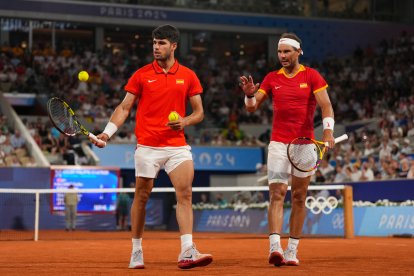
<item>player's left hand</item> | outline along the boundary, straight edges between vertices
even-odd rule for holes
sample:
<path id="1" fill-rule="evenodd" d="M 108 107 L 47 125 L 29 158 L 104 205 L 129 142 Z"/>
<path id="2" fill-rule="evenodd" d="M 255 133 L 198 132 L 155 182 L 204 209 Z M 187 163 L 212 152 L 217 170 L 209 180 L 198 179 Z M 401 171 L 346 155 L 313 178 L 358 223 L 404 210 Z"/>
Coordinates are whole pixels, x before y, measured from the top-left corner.
<path id="1" fill-rule="evenodd" d="M 260 85 L 259 83 L 254 84 L 253 79 L 250 75 L 248 78 L 244 76 L 241 76 L 240 79 L 239 85 L 242 89 L 246 96 L 250 96 L 255 94 L 258 89 Z"/>
<path id="2" fill-rule="evenodd" d="M 178 120 L 172 121 L 170 121 L 165 125 L 171 128 L 173 130 L 179 131 L 184 129 L 185 125 L 186 126 L 184 118 L 179 115 L 179 116 Z"/>

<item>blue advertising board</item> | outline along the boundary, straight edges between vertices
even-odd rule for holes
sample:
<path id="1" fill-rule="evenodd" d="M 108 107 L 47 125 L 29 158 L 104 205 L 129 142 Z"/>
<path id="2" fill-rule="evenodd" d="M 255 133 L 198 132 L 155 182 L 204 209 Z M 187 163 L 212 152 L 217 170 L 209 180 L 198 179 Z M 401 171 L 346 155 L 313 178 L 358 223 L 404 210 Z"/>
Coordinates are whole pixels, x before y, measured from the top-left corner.
<path id="1" fill-rule="evenodd" d="M 407 234 L 414 235 L 414 206 L 370 207 L 354 207 L 354 230 L 356 236 L 388 236 L 398 234 Z M 199 210 L 195 211 L 195 227 L 196 231 L 205 232 L 223 232 L 246 233 L 259 233 L 268 234 L 267 209 L 248 209 L 243 212 L 230 209 L 222 209 L 220 210 Z M 308 210 L 303 227 L 303 234 L 308 235 L 319 235 L 344 236 L 344 217 L 342 208 L 336 208 L 329 214 L 314 214 Z M 290 209 L 285 209 L 282 233 L 286 234 L 289 233 L 289 223 Z"/>
<path id="2" fill-rule="evenodd" d="M 196 220 L 195 230 L 202 232 L 225 232 L 248 233 L 268 233 L 267 209 L 248 209 L 243 212 L 229 209 L 224 209 L 222 210 L 210 210 L 196 211 L 196 216 L 200 216 Z M 308 210 L 303 229 L 303 234 L 325 235 L 342 236 L 344 235 L 343 219 L 343 212 L 342 208 L 338 208 L 328 215 L 321 214 L 315 215 Z M 290 211 L 289 207 L 284 213 L 283 233 L 289 233 L 289 221 Z"/>
<path id="3" fill-rule="evenodd" d="M 359 236 L 387 236 L 397 234 L 409 234 L 414 235 L 414 206 L 387 207 L 384 206 L 380 207 L 365 207 L 353 208 L 362 212 L 362 216 L 363 218 L 356 228 L 355 234 Z"/>
<path id="4" fill-rule="evenodd" d="M 207 147 L 193 146 L 191 150 L 193 155 L 195 170 L 216 171 L 255 172 L 257 163 L 263 163 L 263 149 L 259 147 Z M 135 145 L 127 144 L 108 144 L 103 150 L 101 149 L 93 148 L 94 153 L 100 158 L 100 165 L 107 166 L 117 166 L 123 169 L 135 169 L 134 161 Z"/>

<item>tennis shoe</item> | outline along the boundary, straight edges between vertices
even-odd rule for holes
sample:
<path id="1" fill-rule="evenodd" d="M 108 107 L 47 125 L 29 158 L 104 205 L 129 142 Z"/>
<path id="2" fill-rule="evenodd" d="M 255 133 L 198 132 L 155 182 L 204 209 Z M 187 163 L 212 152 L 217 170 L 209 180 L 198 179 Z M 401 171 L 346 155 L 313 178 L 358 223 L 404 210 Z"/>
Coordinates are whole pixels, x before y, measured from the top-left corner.
<path id="1" fill-rule="evenodd" d="M 195 246 L 195 244 L 193 244 L 193 245 L 180 254 L 178 258 L 178 267 L 182 269 L 190 269 L 196 267 L 202 266 L 206 266 L 212 262 L 213 258 L 211 254 L 203 254 L 198 251 Z"/>
<path id="2" fill-rule="evenodd" d="M 297 266 L 299 265 L 299 261 L 296 256 L 297 254 L 297 250 L 286 249 L 284 253 L 284 257 L 286 264 L 286 265 L 291 266 Z"/>
<path id="3" fill-rule="evenodd" d="M 139 250 L 132 252 L 129 267 L 127 268 L 138 269 L 143 269 L 144 267 L 143 253 L 142 249 L 139 249 Z"/>
<path id="4" fill-rule="evenodd" d="M 280 243 L 275 243 L 270 246 L 269 259 L 269 264 L 272 264 L 276 266 L 280 266 L 285 264 L 284 255 L 284 253 Z"/>

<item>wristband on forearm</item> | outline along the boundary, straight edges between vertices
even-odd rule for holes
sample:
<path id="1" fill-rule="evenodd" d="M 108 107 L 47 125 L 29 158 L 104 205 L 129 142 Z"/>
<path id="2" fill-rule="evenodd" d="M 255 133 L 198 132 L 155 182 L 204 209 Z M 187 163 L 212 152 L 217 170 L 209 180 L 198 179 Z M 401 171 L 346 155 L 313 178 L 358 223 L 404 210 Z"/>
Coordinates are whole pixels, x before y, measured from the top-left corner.
<path id="1" fill-rule="evenodd" d="M 250 96 L 252 97 L 246 96 L 245 97 L 244 101 L 246 106 L 249 107 L 254 107 L 256 104 L 256 99 L 254 95 Z"/>
<path id="2" fill-rule="evenodd" d="M 110 121 L 109 121 L 105 128 L 103 132 L 104 133 L 110 138 L 111 138 L 114 133 L 118 130 L 118 128 L 115 124 Z"/>
<path id="3" fill-rule="evenodd" d="M 333 130 L 334 128 L 335 121 L 334 120 L 332 117 L 327 117 L 323 118 L 323 128 L 324 130 L 327 129 Z"/>

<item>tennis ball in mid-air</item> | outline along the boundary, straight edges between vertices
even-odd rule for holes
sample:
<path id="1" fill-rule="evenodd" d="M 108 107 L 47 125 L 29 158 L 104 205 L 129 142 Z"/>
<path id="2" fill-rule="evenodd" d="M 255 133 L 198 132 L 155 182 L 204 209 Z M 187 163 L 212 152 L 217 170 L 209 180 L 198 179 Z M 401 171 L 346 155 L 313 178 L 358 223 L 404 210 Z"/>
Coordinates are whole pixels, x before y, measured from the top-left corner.
<path id="1" fill-rule="evenodd" d="M 177 121 L 179 118 L 179 114 L 175 111 L 173 111 L 169 114 L 168 119 L 170 121 Z"/>
<path id="2" fill-rule="evenodd" d="M 78 75 L 78 79 L 83 82 L 84 82 L 88 81 L 89 77 L 89 75 L 87 71 L 80 71 Z"/>

